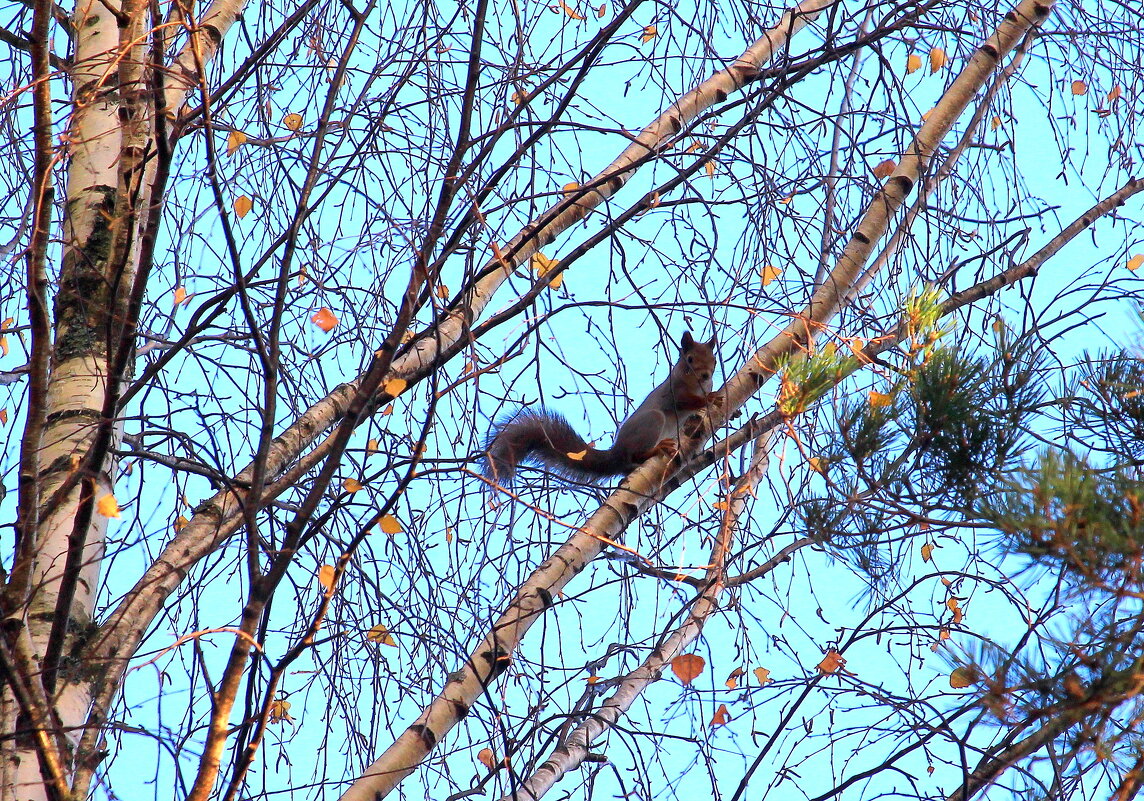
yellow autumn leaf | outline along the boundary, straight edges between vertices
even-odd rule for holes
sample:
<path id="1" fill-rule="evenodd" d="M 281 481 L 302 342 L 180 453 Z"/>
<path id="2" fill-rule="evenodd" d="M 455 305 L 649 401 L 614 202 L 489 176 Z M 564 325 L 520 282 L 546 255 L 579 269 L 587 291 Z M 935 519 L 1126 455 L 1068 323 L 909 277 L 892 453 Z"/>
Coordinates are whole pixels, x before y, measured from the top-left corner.
<path id="1" fill-rule="evenodd" d="M 1087 83 L 1081 80 L 1074 80 L 1071 84 L 1071 93 L 1075 96 L 1085 96 L 1088 92 L 1088 87 Z"/>
<path id="2" fill-rule="evenodd" d="M 233 206 L 234 212 L 240 219 L 245 217 L 253 208 L 253 204 L 252 199 L 245 195 L 242 195 L 234 199 Z"/>
<path id="3" fill-rule="evenodd" d="M 1002 122 L 1001 118 L 998 116 L 992 116 L 990 123 L 991 130 L 995 131 L 1001 126 Z"/>
<path id="4" fill-rule="evenodd" d="M 952 623 L 956 624 L 961 622 L 964 617 L 963 611 L 959 604 L 958 599 L 954 598 L 947 599 L 946 605 L 952 614 Z"/>
<path id="5" fill-rule="evenodd" d="M 921 118 L 923 122 L 928 120 L 933 113 L 935 109 L 931 109 L 926 112 L 922 114 Z"/>
<path id="6" fill-rule="evenodd" d="M 311 318 L 311 322 L 323 331 L 327 333 L 337 326 L 339 321 L 336 315 L 326 307 L 321 307 Z"/>
<path id="7" fill-rule="evenodd" d="M 400 395 L 408 386 L 408 380 L 401 378 L 392 378 L 385 381 L 382 388 L 389 395 L 394 398 Z"/>
<path id="8" fill-rule="evenodd" d="M 228 156 L 233 154 L 236 150 L 248 141 L 246 134 L 237 130 L 233 130 L 228 134 L 226 151 Z"/>
<path id="9" fill-rule="evenodd" d="M 379 442 L 376 438 L 372 438 L 368 440 L 366 448 L 367 453 L 375 453 L 379 451 Z"/>
<path id="10" fill-rule="evenodd" d="M 510 97 L 510 101 L 516 105 L 521 105 L 527 100 L 527 93 L 519 90 L 514 90 Z"/>
<path id="11" fill-rule="evenodd" d="M 745 674 L 745 670 L 742 668 L 735 668 L 728 676 L 725 683 L 728 689 L 733 690 L 737 688 L 738 684 L 738 679 Z"/>
<path id="12" fill-rule="evenodd" d="M 708 177 L 714 177 L 716 170 L 715 164 L 713 160 L 707 160 L 704 164 L 704 168 Z"/>
<path id="13" fill-rule="evenodd" d="M 317 578 L 320 584 L 328 591 L 332 591 L 334 586 L 335 576 L 335 568 L 331 565 L 326 564 L 319 567 Z"/>
<path id="14" fill-rule="evenodd" d="M 0 356 L 7 356 L 9 352 L 9 346 L 7 338 L 5 335 L 0 335 Z"/>
<path id="15" fill-rule="evenodd" d="M 114 495 L 110 493 L 102 496 L 97 502 L 96 507 L 98 513 L 104 517 L 113 518 L 117 518 L 121 517 L 120 510 L 117 500 Z"/>
<path id="16" fill-rule="evenodd" d="M 641 43 L 645 43 L 655 38 L 658 33 L 656 25 L 649 25 L 644 28 L 640 38 Z"/>
<path id="17" fill-rule="evenodd" d="M 396 647 L 397 643 L 384 624 L 378 623 L 371 627 L 366 634 L 367 641 Z"/>
<path id="18" fill-rule="evenodd" d="M 1122 92 L 1121 88 L 1119 84 L 1117 84 L 1108 92 L 1107 98 L 1110 103 L 1114 103 L 1118 99 L 1121 97 Z"/>
<path id="19" fill-rule="evenodd" d="M 765 685 L 774 681 L 770 676 L 770 670 L 759 666 L 758 668 L 754 669 L 753 673 L 760 685 Z"/>
<path id="20" fill-rule="evenodd" d="M 975 683 L 978 677 L 976 669 L 972 666 L 961 666 L 952 671 L 949 678 L 950 686 L 955 689 L 960 689 L 968 687 Z"/>
<path id="21" fill-rule="evenodd" d="M 530 267 L 542 278 L 559 264 L 558 260 L 549 258 L 543 253 L 538 251 L 530 257 Z"/>
<path id="22" fill-rule="evenodd" d="M 947 63 L 947 57 L 945 52 L 942 48 L 936 47 L 929 52 L 930 68 L 930 74 L 935 73 Z"/>
<path id="23" fill-rule="evenodd" d="M 401 533 L 403 528 L 399 521 L 392 515 L 386 514 L 381 517 L 379 521 L 380 528 L 383 532 L 391 535 Z"/>
<path id="24" fill-rule="evenodd" d="M 1137 254 L 1132 256 L 1127 263 L 1127 269 L 1134 272 L 1139 269 L 1142 264 L 1144 264 L 1144 254 Z"/>
<path id="25" fill-rule="evenodd" d="M 810 469 L 821 474 L 825 475 L 827 465 L 826 460 L 820 457 L 810 457 L 808 460 L 808 465 Z"/>
<path id="26" fill-rule="evenodd" d="M 448 285 L 442 283 L 437 286 L 435 291 L 438 298 L 443 300 L 447 300 L 450 294 Z"/>
<path id="27" fill-rule="evenodd" d="M 563 186 L 561 191 L 565 198 L 574 196 L 582 186 L 577 182 L 569 182 Z"/>
<path id="28" fill-rule="evenodd" d="M 601 4 L 598 8 L 596 14 L 598 18 L 603 18 L 606 14 L 607 8 L 606 4 Z"/>
<path id="29" fill-rule="evenodd" d="M 303 121 L 303 117 L 299 114 L 295 113 L 291 113 L 284 116 L 283 123 L 290 131 L 297 132 L 302 127 Z"/>
<path id="30" fill-rule="evenodd" d="M 358 479 L 352 478 L 346 478 L 343 482 L 343 488 L 349 493 L 355 493 L 363 488 L 363 485 Z"/>
<path id="31" fill-rule="evenodd" d="M 291 722 L 293 719 L 289 714 L 291 703 L 283 698 L 277 696 L 271 703 L 269 709 L 269 723 Z"/>
<path id="32" fill-rule="evenodd" d="M 928 562 L 932 561 L 932 553 L 935 547 L 935 543 L 929 542 L 931 543 L 925 543 L 921 548 L 921 555 L 924 562 Z"/>
<path id="33" fill-rule="evenodd" d="M 869 403 L 872 408 L 880 408 L 890 406 L 893 401 L 893 395 L 888 393 L 882 393 L 874 391 L 870 391 L 869 396 Z"/>
<path id="34" fill-rule="evenodd" d="M 188 297 L 187 290 L 183 286 L 179 286 L 174 289 L 173 296 L 173 305 L 178 306 L 185 302 Z"/>
<path id="35" fill-rule="evenodd" d="M 920 55 L 915 54 L 910 54 L 907 59 L 906 74 L 911 74 L 919 69 L 920 69 L 922 63 Z"/>
<path id="36" fill-rule="evenodd" d="M 173 525 L 173 530 L 177 533 L 187 526 L 190 521 L 184 515 L 179 515 L 176 519 Z"/>
<path id="37" fill-rule="evenodd" d="M 566 454 L 569 459 L 576 461 L 583 461 L 587 454 L 587 449 L 577 452 L 570 452 Z"/>
<path id="38" fill-rule="evenodd" d="M 765 265 L 760 271 L 761 284 L 765 287 L 782 275 L 783 271 L 782 269 L 771 265 Z"/>

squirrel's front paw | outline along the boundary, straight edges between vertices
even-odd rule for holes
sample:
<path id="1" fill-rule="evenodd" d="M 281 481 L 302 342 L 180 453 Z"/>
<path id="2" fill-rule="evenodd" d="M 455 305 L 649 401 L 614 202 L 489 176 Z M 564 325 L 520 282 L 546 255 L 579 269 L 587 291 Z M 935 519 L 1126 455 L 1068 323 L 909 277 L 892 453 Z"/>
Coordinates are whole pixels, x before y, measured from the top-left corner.
<path id="1" fill-rule="evenodd" d="M 706 401 L 707 405 L 716 407 L 717 408 L 721 408 L 724 404 L 724 396 L 721 394 L 716 392 L 712 392 L 707 394 Z"/>

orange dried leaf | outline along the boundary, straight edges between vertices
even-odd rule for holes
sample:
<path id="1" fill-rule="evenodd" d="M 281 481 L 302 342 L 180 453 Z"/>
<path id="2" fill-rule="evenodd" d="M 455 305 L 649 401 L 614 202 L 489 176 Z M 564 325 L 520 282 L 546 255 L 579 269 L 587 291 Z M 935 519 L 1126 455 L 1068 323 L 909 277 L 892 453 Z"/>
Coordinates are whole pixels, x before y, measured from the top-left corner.
<path id="1" fill-rule="evenodd" d="M 321 565 L 317 573 L 317 578 L 320 584 L 328 591 L 333 591 L 335 580 L 335 567 L 331 565 Z"/>
<path id="2" fill-rule="evenodd" d="M 641 43 L 645 43 L 655 38 L 658 34 L 657 25 L 649 25 L 644 28 L 640 38 Z"/>
<path id="3" fill-rule="evenodd" d="M 234 200 L 233 207 L 235 214 L 241 219 L 245 217 L 253 208 L 253 204 L 252 199 L 245 195 L 241 195 Z"/>
<path id="4" fill-rule="evenodd" d="M 575 20 L 584 20 L 585 16 L 571 7 L 563 0 L 559 0 L 559 6 L 566 16 Z"/>
<path id="5" fill-rule="evenodd" d="M 343 488 L 349 493 L 355 493 L 363 488 L 363 484 L 355 478 L 348 478 L 343 481 Z"/>
<path id="6" fill-rule="evenodd" d="M 187 290 L 183 286 L 179 286 L 174 289 L 173 296 L 173 305 L 178 306 L 186 301 L 188 297 Z"/>
<path id="7" fill-rule="evenodd" d="M 449 298 L 450 292 L 448 286 L 442 283 L 437 286 L 435 291 L 438 298 L 445 300 Z"/>
<path id="8" fill-rule="evenodd" d="M 998 116 L 993 116 L 990 122 L 990 126 L 992 131 L 996 131 L 1002 124 L 1002 119 Z"/>
<path id="9" fill-rule="evenodd" d="M 283 123 L 290 131 L 297 132 L 302 126 L 303 122 L 303 118 L 300 114 L 294 113 L 289 113 L 283 119 Z"/>
<path id="10" fill-rule="evenodd" d="M 827 465 L 826 460 L 821 457 L 810 457 L 807 462 L 810 469 L 818 473 L 825 475 Z"/>
<path id="11" fill-rule="evenodd" d="M 759 666 L 758 668 L 754 669 L 753 673 L 760 685 L 765 685 L 774 681 L 770 677 L 770 670 Z"/>
<path id="12" fill-rule="evenodd" d="M 396 647 L 397 643 L 384 624 L 378 623 L 373 626 L 367 631 L 366 636 L 367 641 Z"/>
<path id="13" fill-rule="evenodd" d="M 875 166 L 873 170 L 874 177 L 880 179 L 884 179 L 892 175 L 897 165 L 893 159 L 885 159 Z"/>
<path id="14" fill-rule="evenodd" d="M 488 748 L 482 748 L 477 755 L 477 759 L 490 770 L 494 768 L 495 762 L 493 752 Z"/>
<path id="15" fill-rule="evenodd" d="M 727 724 L 730 720 L 729 712 L 725 704 L 720 704 L 711 721 L 711 726 L 723 725 Z"/>
<path id="16" fill-rule="evenodd" d="M 705 665 L 705 659 L 697 654 L 683 654 L 674 658 L 671 662 L 671 669 L 684 685 L 688 685 L 703 672 Z"/>
<path id="17" fill-rule="evenodd" d="M 117 518 L 121 517 L 120 508 L 114 495 L 109 493 L 101 497 L 98 501 L 96 505 L 97 512 L 104 517 L 113 518 Z"/>
<path id="18" fill-rule="evenodd" d="M 1117 84 L 1108 92 L 1107 98 L 1110 103 L 1114 103 L 1118 99 L 1121 97 L 1122 92 L 1121 88 L 1119 84 Z"/>
<path id="19" fill-rule="evenodd" d="M 1132 256 L 1127 263 L 1127 269 L 1134 272 L 1137 271 L 1144 262 L 1144 254 L 1137 254 Z"/>
<path id="20" fill-rule="evenodd" d="M 173 530 L 177 533 L 187 526 L 190 521 L 184 515 L 179 515 L 176 519 L 173 525 Z"/>
<path id="21" fill-rule="evenodd" d="M 516 105 L 521 105 L 527 100 L 527 93 L 520 90 L 516 90 L 510 95 L 510 100 Z"/>
<path id="22" fill-rule="evenodd" d="M 327 333 L 337 326 L 339 321 L 336 315 L 326 307 L 321 307 L 311 318 L 311 322 L 322 330 Z"/>
<path id="23" fill-rule="evenodd" d="M 942 48 L 936 47 L 929 52 L 930 68 L 931 75 L 947 64 L 947 57 L 945 52 Z"/>
<path id="24" fill-rule="evenodd" d="M 577 452 L 570 452 L 566 454 L 569 459 L 576 461 L 583 461 L 585 458 L 587 453 L 587 449 Z"/>
<path id="25" fill-rule="evenodd" d="M 226 151 L 228 156 L 233 154 L 236 150 L 248 141 L 246 134 L 237 130 L 233 130 L 228 134 Z"/>
<path id="26" fill-rule="evenodd" d="M 742 668 L 735 668 L 728 676 L 725 683 L 728 689 L 735 690 L 738 685 L 738 679 L 745 674 L 745 670 Z"/>
<path id="27" fill-rule="evenodd" d="M 562 187 L 562 192 L 565 198 L 575 195 L 582 186 L 577 182 L 569 182 Z"/>
<path id="28" fill-rule="evenodd" d="M 921 68 L 922 61 L 920 56 L 916 54 L 910 54 L 907 59 L 906 74 L 911 74 Z"/>
<path id="29" fill-rule="evenodd" d="M 765 287 L 782 275 L 783 271 L 782 269 L 771 265 L 765 265 L 760 271 L 761 284 Z"/>
<path id="30" fill-rule="evenodd" d="M 704 164 L 704 168 L 708 177 L 714 177 L 716 170 L 715 164 L 713 160 L 707 160 Z"/>
<path id="31" fill-rule="evenodd" d="M 921 555 L 924 562 L 928 562 L 932 561 L 932 553 L 935 547 L 935 543 L 925 543 L 921 548 Z"/>
<path id="32" fill-rule="evenodd" d="M 818 671 L 824 675 L 834 673 L 846 665 L 846 660 L 836 651 L 831 649 L 817 666 Z"/>
<path id="33" fill-rule="evenodd" d="M 375 453 L 379 451 L 379 442 L 376 438 L 372 438 L 367 441 L 366 449 L 367 453 Z"/>
<path id="34" fill-rule="evenodd" d="M 601 4 L 598 8 L 596 12 L 597 18 L 603 18 L 606 14 L 607 8 L 606 4 Z"/>
<path id="35" fill-rule="evenodd" d="M 9 352 L 9 346 L 8 341 L 6 336 L 0 334 L 0 356 L 7 356 Z"/>
<path id="36" fill-rule="evenodd" d="M 1085 96 L 1088 92 L 1088 87 L 1087 83 L 1081 80 L 1074 80 L 1071 84 L 1071 93 L 1075 96 Z"/>
<path id="37" fill-rule="evenodd" d="M 408 386 L 408 380 L 401 378 L 392 378 L 385 381 L 383 385 L 383 390 L 392 397 L 395 398 L 401 394 Z"/>
<path id="38" fill-rule="evenodd" d="M 403 528 L 398 520 L 392 515 L 387 514 L 382 516 L 379 522 L 380 527 L 383 532 L 391 535 L 401 533 Z"/>

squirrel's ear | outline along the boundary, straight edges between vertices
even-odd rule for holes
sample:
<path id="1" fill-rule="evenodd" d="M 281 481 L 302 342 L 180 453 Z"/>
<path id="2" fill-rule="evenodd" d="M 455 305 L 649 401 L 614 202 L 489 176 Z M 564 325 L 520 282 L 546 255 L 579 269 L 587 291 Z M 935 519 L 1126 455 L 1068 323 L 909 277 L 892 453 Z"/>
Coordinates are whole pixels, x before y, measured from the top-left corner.
<path id="1" fill-rule="evenodd" d="M 685 331 L 681 338 L 680 345 L 681 349 L 685 351 L 692 349 L 695 345 L 695 342 L 690 332 L 691 331 Z"/>
<path id="2" fill-rule="evenodd" d="M 705 346 L 713 351 L 717 349 L 717 338 L 714 334 L 709 341 L 705 343 L 704 342 Z"/>

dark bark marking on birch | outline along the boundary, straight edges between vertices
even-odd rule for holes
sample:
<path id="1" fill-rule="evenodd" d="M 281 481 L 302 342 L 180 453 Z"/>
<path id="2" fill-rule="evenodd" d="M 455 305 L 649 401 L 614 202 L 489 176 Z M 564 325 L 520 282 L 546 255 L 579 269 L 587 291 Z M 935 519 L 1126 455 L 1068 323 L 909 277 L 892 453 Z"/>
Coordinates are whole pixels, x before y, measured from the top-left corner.
<path id="1" fill-rule="evenodd" d="M 421 741 L 425 750 L 433 750 L 437 741 L 437 737 L 425 724 L 414 724 L 409 727 L 408 731 Z"/>

